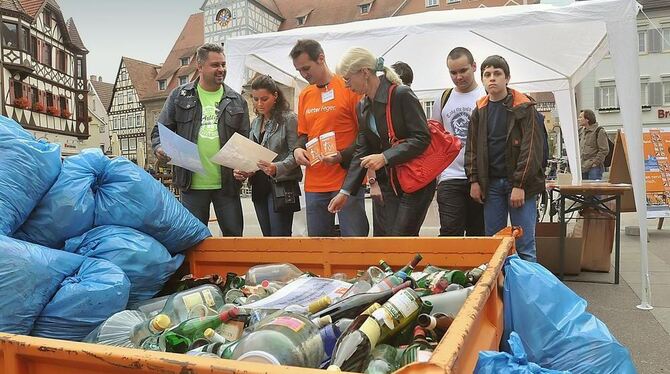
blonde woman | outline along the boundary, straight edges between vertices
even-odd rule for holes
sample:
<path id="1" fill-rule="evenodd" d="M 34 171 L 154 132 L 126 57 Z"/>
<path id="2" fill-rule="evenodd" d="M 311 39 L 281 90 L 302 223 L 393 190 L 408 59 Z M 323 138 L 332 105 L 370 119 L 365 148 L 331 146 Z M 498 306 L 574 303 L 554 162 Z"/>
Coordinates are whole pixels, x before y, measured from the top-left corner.
<path id="1" fill-rule="evenodd" d="M 373 201 L 374 236 L 417 236 L 435 192 L 436 182 L 432 182 L 425 187 L 412 193 L 407 193 L 402 190 L 397 180 L 391 180 L 389 170 L 395 166 L 407 162 L 423 153 L 429 145 L 431 140 L 424 111 L 418 99 L 408 86 L 404 86 L 395 71 L 385 66 L 382 58 L 377 58 L 368 50 L 361 48 L 352 48 L 345 53 L 337 68 L 337 73 L 343 76 L 347 87 L 356 93 L 364 95 L 357 107 L 359 130 L 354 156 L 341 191 L 331 201 L 329 209 L 334 212 L 342 207 L 350 195 L 356 193 L 369 171 L 374 171 L 376 175 L 367 179 L 372 189 L 376 183 L 381 191 L 381 198 Z M 397 139 L 403 139 L 403 142 L 392 147 L 389 141 L 389 134 L 386 115 L 386 106 L 389 100 L 394 131 Z M 388 91 L 393 87 L 393 93 Z"/>

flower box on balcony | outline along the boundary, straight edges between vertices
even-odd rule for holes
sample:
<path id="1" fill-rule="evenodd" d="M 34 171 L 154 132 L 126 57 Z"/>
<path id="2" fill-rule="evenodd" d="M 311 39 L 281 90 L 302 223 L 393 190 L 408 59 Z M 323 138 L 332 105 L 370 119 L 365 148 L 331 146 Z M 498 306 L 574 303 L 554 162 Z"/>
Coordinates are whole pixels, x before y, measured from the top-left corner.
<path id="1" fill-rule="evenodd" d="M 21 109 L 26 109 L 30 107 L 30 101 L 25 97 L 19 97 L 14 100 L 14 106 Z"/>
<path id="2" fill-rule="evenodd" d="M 62 114 L 60 114 L 62 118 L 67 118 L 71 117 L 72 113 L 67 109 L 65 109 L 60 113 Z"/>
<path id="3" fill-rule="evenodd" d="M 60 116 L 60 110 L 59 108 L 54 106 L 49 106 L 51 107 L 47 107 L 47 114 L 49 114 L 53 116 Z"/>
<path id="4" fill-rule="evenodd" d="M 46 108 L 45 107 L 41 102 L 35 102 L 34 104 L 33 102 L 32 109 L 33 111 L 40 112 L 44 113 Z"/>

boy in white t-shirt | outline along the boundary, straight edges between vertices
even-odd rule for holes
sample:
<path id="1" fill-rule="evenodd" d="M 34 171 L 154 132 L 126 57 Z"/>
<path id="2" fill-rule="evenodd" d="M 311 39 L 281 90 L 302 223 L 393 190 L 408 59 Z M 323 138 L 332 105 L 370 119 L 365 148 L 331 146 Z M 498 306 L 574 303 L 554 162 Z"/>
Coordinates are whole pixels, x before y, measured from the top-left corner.
<path id="1" fill-rule="evenodd" d="M 477 66 L 470 51 L 462 47 L 456 47 L 450 52 L 447 58 L 447 65 L 450 75 L 455 87 L 444 91 L 435 101 L 431 118 L 442 123 L 446 130 L 457 136 L 462 141 L 462 148 L 458 156 L 449 167 L 444 170 L 438 178 L 437 198 L 440 221 L 440 236 L 484 236 L 483 206 L 473 200 L 470 196 L 470 187 L 464 168 L 464 156 L 470 118 L 478 99 L 486 95 L 484 88 L 478 85 L 474 76 Z"/>

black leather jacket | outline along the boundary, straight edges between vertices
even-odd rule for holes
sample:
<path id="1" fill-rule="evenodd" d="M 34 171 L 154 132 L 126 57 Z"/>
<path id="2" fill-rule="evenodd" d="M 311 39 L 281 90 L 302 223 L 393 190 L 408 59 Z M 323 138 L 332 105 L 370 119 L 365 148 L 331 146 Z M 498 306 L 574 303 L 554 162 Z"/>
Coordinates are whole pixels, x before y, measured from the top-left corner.
<path id="1" fill-rule="evenodd" d="M 198 80 L 175 88 L 171 93 L 165 103 L 157 121 L 189 141 L 196 143 L 202 119 L 202 107 L 197 92 L 197 86 Z M 225 144 L 235 131 L 245 137 L 249 137 L 250 124 L 247 104 L 243 97 L 228 86 L 224 84 L 224 95 L 219 104 L 218 128 L 221 147 Z M 241 183 L 234 179 L 232 169 L 221 166 L 222 188 L 225 194 L 231 196 L 238 195 Z M 188 190 L 191 184 L 192 172 L 186 169 L 174 166 L 175 173 L 172 185 L 182 190 Z M 151 132 L 152 147 L 154 151 L 160 144 L 160 138 L 157 123 Z"/>

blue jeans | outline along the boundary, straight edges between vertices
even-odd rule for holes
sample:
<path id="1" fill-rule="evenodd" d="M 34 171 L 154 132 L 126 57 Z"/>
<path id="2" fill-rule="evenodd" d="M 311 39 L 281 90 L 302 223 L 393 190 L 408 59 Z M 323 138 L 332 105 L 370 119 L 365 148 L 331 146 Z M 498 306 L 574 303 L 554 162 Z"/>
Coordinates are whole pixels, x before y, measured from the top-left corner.
<path id="1" fill-rule="evenodd" d="M 241 202 L 239 194 L 232 196 L 224 194 L 223 189 L 209 190 L 192 190 L 181 191 L 181 200 L 183 205 L 197 218 L 207 226 L 209 222 L 210 212 L 210 203 L 213 205 L 219 226 L 223 236 L 242 236 L 243 232 L 243 218 Z"/>
<path id="2" fill-rule="evenodd" d="M 536 195 L 530 196 L 525 196 L 525 203 L 519 208 L 510 208 L 509 201 L 512 187 L 506 178 L 496 178 L 491 180 L 485 196 L 484 207 L 485 235 L 489 236 L 493 235 L 502 229 L 507 226 L 508 214 L 513 226 L 520 226 L 523 230 L 523 236 L 516 240 L 516 250 L 520 257 L 527 261 L 536 262 L 536 250 L 535 237 L 536 217 L 537 213 L 536 208 Z"/>
<path id="3" fill-rule="evenodd" d="M 307 228 L 309 237 L 314 237 L 318 236 L 329 237 L 335 236 L 335 214 L 328 212 L 328 206 L 332 198 L 337 195 L 339 191 L 331 192 L 305 192 Z M 341 236 L 368 236 L 369 229 L 369 225 L 365 210 L 364 192 L 364 188 L 360 188 L 358 194 L 350 196 L 344 206 L 338 214 Z"/>
<path id="4" fill-rule="evenodd" d="M 274 211 L 274 205 L 272 193 L 269 193 L 265 198 L 258 201 L 253 201 L 256 214 L 264 237 L 273 237 L 284 236 L 288 237 L 292 236 L 292 228 L 294 212 L 280 212 L 278 213 Z"/>
<path id="5" fill-rule="evenodd" d="M 582 179 L 585 180 L 601 180 L 603 175 L 604 169 L 605 168 L 599 167 L 594 167 L 585 172 L 582 173 Z"/>

